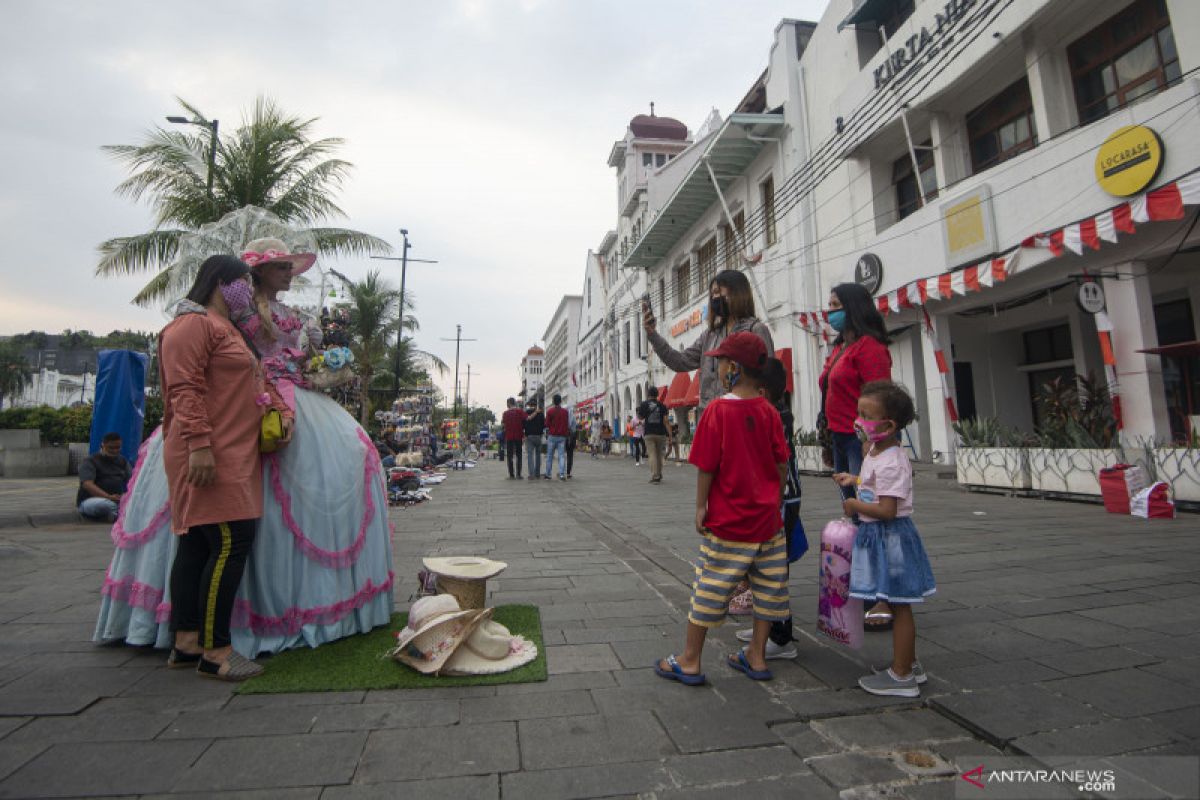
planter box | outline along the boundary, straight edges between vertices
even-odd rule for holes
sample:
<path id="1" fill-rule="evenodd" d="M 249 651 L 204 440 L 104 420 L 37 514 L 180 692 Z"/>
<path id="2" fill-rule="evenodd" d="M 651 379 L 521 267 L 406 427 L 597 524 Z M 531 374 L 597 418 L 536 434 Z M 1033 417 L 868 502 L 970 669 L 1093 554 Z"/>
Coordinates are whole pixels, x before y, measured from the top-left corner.
<path id="1" fill-rule="evenodd" d="M 997 448 L 959 447 L 955 454 L 955 463 L 958 483 L 962 485 L 985 486 L 1013 490 L 1027 490 L 1033 487 L 1032 481 L 1029 450 L 1022 448 Z"/>
<path id="2" fill-rule="evenodd" d="M 821 454 L 821 447 L 813 445 L 797 445 L 796 450 L 797 469 L 805 473 L 832 474 L 832 470 L 824 464 Z"/>
<path id="3" fill-rule="evenodd" d="M 1155 461 L 1155 470 L 1158 480 L 1167 481 L 1171 486 L 1176 500 L 1200 502 L 1200 448 L 1155 448 L 1153 452 Z"/>
<path id="4" fill-rule="evenodd" d="M 1119 449 L 1056 449 L 1034 448 L 1029 451 L 1032 488 L 1037 491 L 1097 496 L 1101 495 L 1098 474 L 1100 469 L 1124 461 Z"/>

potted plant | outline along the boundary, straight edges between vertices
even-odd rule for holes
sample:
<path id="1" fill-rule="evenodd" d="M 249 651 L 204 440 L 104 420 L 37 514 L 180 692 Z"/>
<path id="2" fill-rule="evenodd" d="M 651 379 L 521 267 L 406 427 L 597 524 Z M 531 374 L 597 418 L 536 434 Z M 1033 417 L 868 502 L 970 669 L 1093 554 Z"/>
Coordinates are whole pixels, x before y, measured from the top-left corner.
<path id="1" fill-rule="evenodd" d="M 796 431 L 794 439 L 796 454 L 797 467 L 802 473 L 831 475 L 832 470 L 825 465 L 822 456 L 822 450 L 817 432 L 803 429 Z"/>
<path id="2" fill-rule="evenodd" d="M 1193 429 L 1189 437 L 1170 445 L 1161 445 L 1150 448 L 1157 479 L 1168 482 L 1176 500 L 1200 503 L 1200 431 Z"/>
<path id="3" fill-rule="evenodd" d="M 1124 454 L 1119 444 L 1117 426 L 1107 385 L 1090 376 L 1068 381 L 1058 378 L 1043 386 L 1037 395 L 1042 419 L 1036 434 L 1037 444 L 1029 453 L 1033 489 L 1043 492 L 1099 496 L 1100 490 L 1098 474 L 1101 468 L 1125 461 Z"/>
<path id="4" fill-rule="evenodd" d="M 996 417 L 965 419 L 953 424 L 954 429 L 959 438 L 955 453 L 957 479 L 960 484 L 966 486 L 989 487 L 1010 490 L 1028 490 L 1032 488 L 1028 438 L 1015 429 L 1004 427 Z"/>

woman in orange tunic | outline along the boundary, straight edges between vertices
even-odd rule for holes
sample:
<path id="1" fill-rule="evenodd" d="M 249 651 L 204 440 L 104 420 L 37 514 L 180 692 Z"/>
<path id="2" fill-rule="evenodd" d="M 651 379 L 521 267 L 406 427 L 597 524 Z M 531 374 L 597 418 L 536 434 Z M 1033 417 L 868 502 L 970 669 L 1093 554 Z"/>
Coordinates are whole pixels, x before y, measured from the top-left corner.
<path id="1" fill-rule="evenodd" d="M 256 357 L 229 317 L 230 309 L 249 305 L 252 294 L 247 265 L 232 256 L 213 256 L 204 262 L 186 299 L 179 305 L 176 318 L 163 329 L 160 339 L 160 369 L 163 399 L 163 450 L 169 490 L 173 532 L 181 535 L 170 578 L 175 644 L 167 663 L 172 666 L 196 663 L 199 673 L 227 680 L 243 680 L 261 672 L 261 667 L 232 650 L 229 627 L 233 605 L 263 506 L 262 475 L 259 452 L 259 434 L 264 407 L 269 403 Z"/>

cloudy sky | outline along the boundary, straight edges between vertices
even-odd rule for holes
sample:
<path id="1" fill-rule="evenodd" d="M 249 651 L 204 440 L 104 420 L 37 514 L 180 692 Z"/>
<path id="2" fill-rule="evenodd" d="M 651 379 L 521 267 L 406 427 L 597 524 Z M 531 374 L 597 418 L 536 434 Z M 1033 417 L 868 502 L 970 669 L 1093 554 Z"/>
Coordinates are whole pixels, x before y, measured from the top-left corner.
<path id="1" fill-rule="evenodd" d="M 784 17 L 818 20 L 828 0 L 680 0 L 640 2 L 617 0 L 456 0 L 436 3 L 245 0 L 235 2 L 9 0 L 0 36 L 0 144 L 6 163 L 0 190 L 0 225 L 6 250 L 0 299 L 0 335 L 31 330 L 161 328 L 163 313 L 129 305 L 146 277 L 95 278 L 96 245 L 108 237 L 144 232 L 153 224 L 148 208 L 113 195 L 123 170 L 99 150 L 103 144 L 135 143 L 167 114 L 180 113 L 173 97 L 182 96 L 230 131 L 259 94 L 273 97 L 288 112 L 320 119 L 316 133 L 348 140 L 341 155 L 357 168 L 338 200 L 349 216 L 343 223 L 398 244 L 400 227 L 410 230 L 411 257 L 437 259 L 438 265 L 410 265 L 407 287 L 417 298 L 418 344 L 453 363 L 455 324 L 463 324 L 462 371 L 472 365 L 472 397 L 496 408 L 517 388 L 518 359 L 541 336 L 563 293 L 580 293 L 586 254 L 616 222 L 615 181 L 605 159 L 631 117 L 655 102 L 658 114 L 677 117 L 696 130 L 713 107 L 727 114 L 765 67 L 774 27 Z M 349 261 L 327 263 L 354 277 L 382 264 L 399 281 L 399 268 L 385 262 Z"/>

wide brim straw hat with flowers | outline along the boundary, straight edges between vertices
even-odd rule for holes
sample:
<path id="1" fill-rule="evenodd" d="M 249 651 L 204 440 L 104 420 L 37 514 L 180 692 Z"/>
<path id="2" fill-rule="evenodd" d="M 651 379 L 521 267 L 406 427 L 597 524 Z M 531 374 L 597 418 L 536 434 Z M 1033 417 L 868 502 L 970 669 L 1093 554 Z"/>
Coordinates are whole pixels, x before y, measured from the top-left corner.
<path id="1" fill-rule="evenodd" d="M 406 627 L 397 634 L 397 645 L 391 652 L 392 657 L 424 674 L 437 674 L 449 658 L 468 636 L 481 619 L 492 614 L 490 609 L 481 610 L 477 609 L 461 610 L 457 600 L 451 595 L 442 594 L 421 598 L 413 603 Z"/>
<path id="2" fill-rule="evenodd" d="M 317 241 L 311 231 L 288 224 L 267 209 L 248 205 L 227 214 L 216 222 L 207 224 L 180 237 L 175 259 L 162 275 L 169 309 L 190 290 L 200 266 L 209 257 L 215 255 L 230 255 L 241 259 L 250 244 L 260 240 L 269 239 L 282 244 L 288 258 L 304 256 L 303 261 L 308 261 L 307 270 L 316 259 Z M 288 293 L 288 305 L 319 307 L 323 298 L 312 298 L 313 302 L 304 302 L 300 299 L 311 289 L 324 282 L 323 274 L 318 281 L 306 276 L 293 283 L 293 287 Z M 323 295 L 323 287 L 317 290 Z"/>
<path id="3" fill-rule="evenodd" d="M 247 243 L 240 254 L 240 258 L 251 267 L 255 268 L 273 263 L 286 263 L 291 265 L 292 275 L 299 275 L 311 268 L 316 260 L 316 254 L 312 252 L 293 252 L 285 242 L 278 238 L 272 237 L 263 237 Z"/>
<path id="4" fill-rule="evenodd" d="M 506 672 L 536 660 L 538 653 L 537 645 L 521 636 L 514 636 L 507 627 L 491 619 L 491 609 L 486 609 L 487 614 L 481 617 L 465 640 L 454 650 L 441 669 L 441 673 L 447 675 L 482 675 Z"/>

